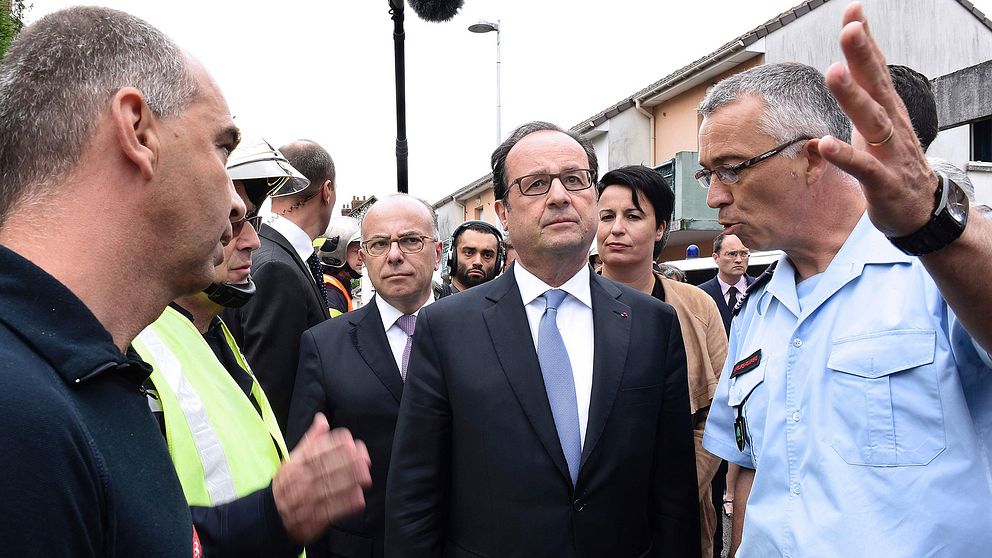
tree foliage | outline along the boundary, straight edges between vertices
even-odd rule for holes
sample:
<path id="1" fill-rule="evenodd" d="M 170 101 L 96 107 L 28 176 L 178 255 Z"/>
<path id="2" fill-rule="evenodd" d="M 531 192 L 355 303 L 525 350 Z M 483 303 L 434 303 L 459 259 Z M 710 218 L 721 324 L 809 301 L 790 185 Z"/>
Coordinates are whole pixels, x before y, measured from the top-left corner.
<path id="1" fill-rule="evenodd" d="M 31 8 L 31 5 L 27 5 L 23 0 L 0 0 L 0 58 L 2 58 L 11 42 L 24 25 L 24 13 Z"/>

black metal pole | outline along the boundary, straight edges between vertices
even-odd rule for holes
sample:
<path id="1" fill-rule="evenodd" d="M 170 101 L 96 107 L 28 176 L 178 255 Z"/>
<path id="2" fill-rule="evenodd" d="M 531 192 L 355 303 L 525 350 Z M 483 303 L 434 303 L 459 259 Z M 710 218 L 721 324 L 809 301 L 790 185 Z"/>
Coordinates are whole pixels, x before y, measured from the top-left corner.
<path id="1" fill-rule="evenodd" d="M 393 37 L 394 41 L 394 50 L 396 113 L 397 134 L 395 147 L 397 163 L 397 192 L 408 193 L 408 149 L 406 133 L 405 91 L 404 16 L 404 6 L 405 0 L 389 0 L 392 19 L 394 23 Z"/>

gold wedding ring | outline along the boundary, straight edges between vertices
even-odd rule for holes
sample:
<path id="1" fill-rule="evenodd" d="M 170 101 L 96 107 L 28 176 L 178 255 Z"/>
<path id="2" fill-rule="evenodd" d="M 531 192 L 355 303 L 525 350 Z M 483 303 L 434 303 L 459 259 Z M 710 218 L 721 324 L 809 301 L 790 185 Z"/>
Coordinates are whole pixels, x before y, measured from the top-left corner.
<path id="1" fill-rule="evenodd" d="M 894 126 L 890 127 L 890 131 L 883 141 L 877 142 L 868 141 L 866 137 L 865 140 L 869 146 L 875 147 L 879 147 L 884 145 L 891 140 L 894 134 Z"/>

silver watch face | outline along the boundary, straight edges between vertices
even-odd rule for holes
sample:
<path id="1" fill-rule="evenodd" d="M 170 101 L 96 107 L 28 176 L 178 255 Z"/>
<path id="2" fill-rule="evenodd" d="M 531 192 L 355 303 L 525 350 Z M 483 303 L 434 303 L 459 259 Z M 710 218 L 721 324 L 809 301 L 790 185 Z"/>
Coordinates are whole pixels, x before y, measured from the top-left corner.
<path id="1" fill-rule="evenodd" d="M 950 217 L 959 223 L 965 223 L 968 214 L 969 202 L 966 194 L 958 185 L 949 179 L 946 179 L 946 186 L 948 189 L 947 196 L 947 211 Z"/>

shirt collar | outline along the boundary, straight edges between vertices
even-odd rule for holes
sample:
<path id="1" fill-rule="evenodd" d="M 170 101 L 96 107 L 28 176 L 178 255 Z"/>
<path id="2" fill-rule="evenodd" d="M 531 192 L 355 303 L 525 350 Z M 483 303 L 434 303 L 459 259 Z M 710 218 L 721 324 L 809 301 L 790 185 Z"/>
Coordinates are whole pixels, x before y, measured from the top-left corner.
<path id="1" fill-rule="evenodd" d="M 0 247 L 0 290 L 0 321 L 15 332 L 52 366 L 67 384 L 79 384 L 111 370 L 117 370 L 133 378 L 138 386 L 150 373 L 152 368 L 129 349 L 127 354 L 121 352 L 114 343 L 111 335 L 80 299 L 59 281 L 31 262 L 4 246 Z"/>
<path id="2" fill-rule="evenodd" d="M 876 229 L 865 212 L 831 263 L 861 264 L 911 263 L 915 258 L 904 253 L 895 247 L 881 232 Z"/>
<path id="3" fill-rule="evenodd" d="M 740 293 L 743 293 L 746 289 L 747 286 L 745 277 L 743 274 L 736 284 L 731 285 L 723 281 L 718 274 L 717 277 L 718 282 L 721 288 L 722 293 L 726 295 L 728 291 L 732 286 L 737 288 Z"/>
<path id="4" fill-rule="evenodd" d="M 383 325 L 384 331 L 388 331 L 404 313 L 397 309 L 386 301 L 383 297 L 377 295 L 374 297 Z M 433 291 L 422 306 L 411 315 L 417 316 L 422 309 L 434 301 Z"/>
<path id="5" fill-rule="evenodd" d="M 268 224 L 287 239 L 302 260 L 305 261 L 314 253 L 313 241 L 306 232 L 302 230 L 299 226 L 290 220 L 274 213 L 272 221 Z"/>
<path id="6" fill-rule="evenodd" d="M 513 271 L 524 306 L 526 306 L 542 295 L 548 290 L 556 288 L 550 286 L 527 270 L 519 259 L 513 267 Z M 565 291 L 591 309 L 590 271 L 589 265 L 583 265 L 572 277 L 558 288 Z"/>
<path id="7" fill-rule="evenodd" d="M 875 264 L 912 263 L 915 258 L 900 251 L 879 231 L 875 228 L 865 212 L 851 232 L 818 281 L 815 290 L 819 292 L 815 300 L 817 304 L 852 279 L 860 275 L 866 265 Z M 795 281 L 795 270 L 787 255 L 782 254 L 774 274 L 767 287 L 767 292 L 783 302 L 798 315 L 799 309 Z"/>

